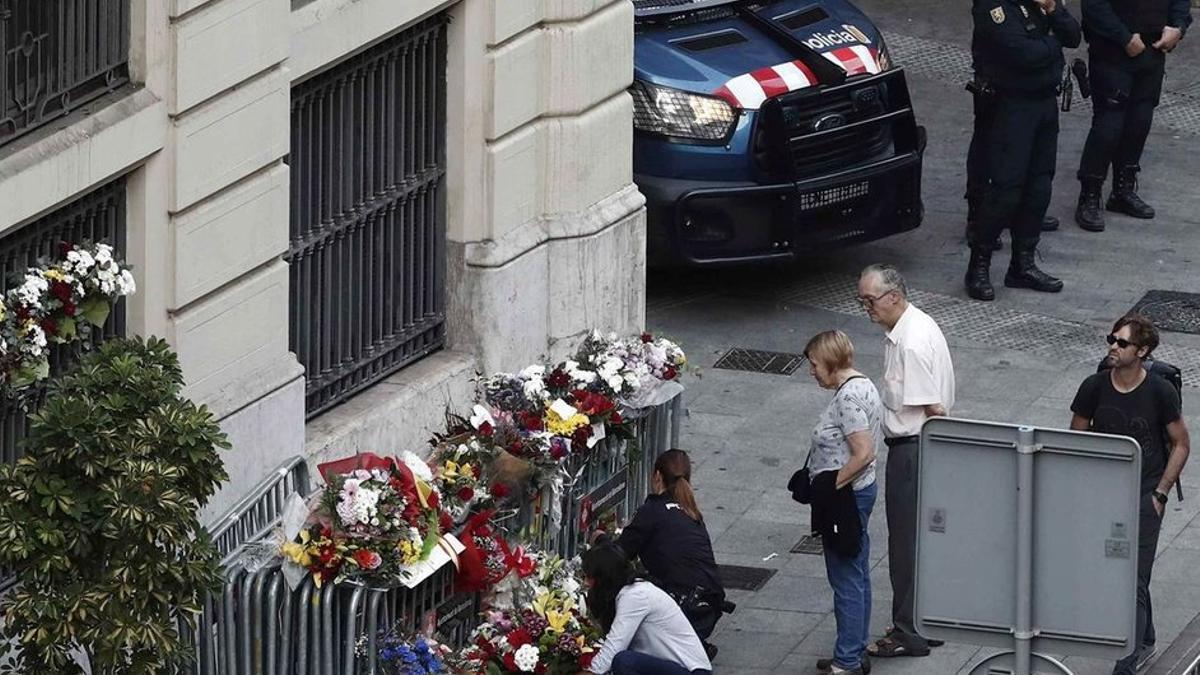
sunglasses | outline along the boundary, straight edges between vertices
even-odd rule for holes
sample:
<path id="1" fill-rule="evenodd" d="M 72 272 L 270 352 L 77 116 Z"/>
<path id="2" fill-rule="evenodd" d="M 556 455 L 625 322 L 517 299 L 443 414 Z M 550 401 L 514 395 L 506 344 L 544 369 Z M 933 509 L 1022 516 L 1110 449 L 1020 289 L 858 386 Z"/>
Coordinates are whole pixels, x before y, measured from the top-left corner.
<path id="1" fill-rule="evenodd" d="M 857 300 L 860 305 L 864 307 L 870 307 L 896 290 L 897 289 L 891 289 L 876 296 L 858 296 Z"/>
<path id="2" fill-rule="evenodd" d="M 1106 341 L 1109 346 L 1116 344 L 1119 348 L 1123 349 L 1131 347 L 1138 347 L 1139 345 L 1124 339 L 1118 338 L 1112 334 L 1106 335 Z"/>

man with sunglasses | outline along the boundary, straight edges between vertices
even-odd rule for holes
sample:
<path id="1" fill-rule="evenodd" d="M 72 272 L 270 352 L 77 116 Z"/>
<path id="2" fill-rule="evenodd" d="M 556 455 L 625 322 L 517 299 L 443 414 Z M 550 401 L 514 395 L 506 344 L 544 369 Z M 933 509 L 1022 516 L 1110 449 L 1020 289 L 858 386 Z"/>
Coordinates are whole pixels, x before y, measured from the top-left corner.
<path id="1" fill-rule="evenodd" d="M 1168 381 L 1144 369 L 1143 364 L 1159 343 L 1158 331 L 1151 321 L 1139 315 L 1128 315 L 1116 321 L 1107 340 L 1109 346 L 1105 364 L 1111 368 L 1090 376 L 1081 384 L 1072 404 L 1071 429 L 1129 436 L 1138 442 L 1142 450 L 1141 509 L 1139 523 L 1136 648 L 1132 654 L 1116 664 L 1113 675 L 1131 675 L 1144 667 L 1156 653 L 1152 606 L 1149 587 L 1159 533 L 1169 490 L 1181 473 L 1190 452 L 1189 436 L 1182 414 L 1179 394 Z"/>
<path id="2" fill-rule="evenodd" d="M 885 329 L 883 386 L 881 392 L 884 409 L 883 428 L 887 447 L 885 501 L 888 529 L 889 575 L 893 591 L 892 626 L 885 637 L 868 646 L 868 654 L 873 658 L 928 655 L 930 647 L 942 643 L 922 637 L 916 630 L 914 618 L 917 510 L 917 472 L 920 428 L 928 417 L 948 415 L 955 399 L 955 375 L 948 347 L 940 327 L 929 315 L 908 302 L 905 279 L 895 268 L 889 265 L 876 264 L 868 267 L 861 274 L 858 286 L 858 300 L 872 321 Z"/>

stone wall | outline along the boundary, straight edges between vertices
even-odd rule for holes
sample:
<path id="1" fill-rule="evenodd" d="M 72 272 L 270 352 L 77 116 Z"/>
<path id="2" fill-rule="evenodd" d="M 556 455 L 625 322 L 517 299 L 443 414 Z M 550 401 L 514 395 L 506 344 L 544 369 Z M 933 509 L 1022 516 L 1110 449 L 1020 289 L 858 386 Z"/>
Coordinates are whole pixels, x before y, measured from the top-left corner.
<path id="1" fill-rule="evenodd" d="M 132 71 L 135 84 L 0 151 L 0 235 L 116 176 L 129 174 L 127 255 L 140 287 L 128 306 L 130 331 L 166 336 L 180 354 L 190 396 L 212 408 L 235 445 L 224 456 L 233 478 L 205 514 L 218 514 L 284 458 L 301 453 L 320 460 L 361 450 L 418 449 L 449 408 L 468 405 L 476 371 L 519 368 L 545 355 L 561 355 L 591 327 L 631 332 L 641 327 L 644 311 L 644 202 L 631 181 L 631 104 L 625 89 L 632 76 L 632 6 L 623 0 L 314 0 L 293 10 L 289 0 L 133 0 Z M 448 63 L 448 350 L 409 367 L 341 406 L 305 423 L 303 369 L 288 349 L 288 208 L 289 96 L 291 85 L 439 10 L 451 12 Z"/>

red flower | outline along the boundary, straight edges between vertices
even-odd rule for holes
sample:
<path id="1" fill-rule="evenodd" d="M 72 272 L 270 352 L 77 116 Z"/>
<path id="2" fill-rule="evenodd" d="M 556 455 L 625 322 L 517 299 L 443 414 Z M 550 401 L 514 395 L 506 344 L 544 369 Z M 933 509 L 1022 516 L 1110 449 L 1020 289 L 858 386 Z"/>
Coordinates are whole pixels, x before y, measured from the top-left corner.
<path id="1" fill-rule="evenodd" d="M 550 453 L 553 458 L 557 460 L 564 458 L 567 454 L 567 452 L 563 446 L 558 444 L 553 444 L 550 449 Z"/>
<path id="2" fill-rule="evenodd" d="M 364 549 L 355 552 L 353 557 L 355 561 L 361 569 L 370 570 L 378 568 L 382 563 L 382 558 L 378 553 Z"/>
<path id="3" fill-rule="evenodd" d="M 61 302 L 65 303 L 72 299 L 72 290 L 70 285 L 62 281 L 53 281 L 50 285 L 50 294 Z"/>
<path id="4" fill-rule="evenodd" d="M 651 343 L 653 340 L 652 334 L 645 332 L 641 334 L 640 338 L 643 343 Z"/>
<path id="5" fill-rule="evenodd" d="M 468 503 L 472 501 L 475 495 L 474 490 L 468 486 L 464 486 L 458 490 L 456 497 L 464 503 Z"/>
<path id="6" fill-rule="evenodd" d="M 427 500 L 428 506 L 432 509 L 438 509 L 440 506 L 440 495 L 436 492 L 432 492 L 428 495 Z"/>
<path id="7" fill-rule="evenodd" d="M 66 301 L 63 304 L 63 312 L 69 317 L 74 317 L 77 312 L 77 307 L 74 302 Z"/>
<path id="8" fill-rule="evenodd" d="M 439 523 L 440 529 L 444 532 L 452 530 L 454 526 L 453 520 L 448 512 L 442 511 L 439 514 Z"/>
<path id="9" fill-rule="evenodd" d="M 499 482 L 492 485 L 491 491 L 493 498 L 500 500 L 505 498 L 511 494 L 511 490 L 506 484 Z"/>
<path id="10" fill-rule="evenodd" d="M 620 413 L 614 410 L 609 420 L 611 424 L 618 425 L 625 423 Z"/>
<path id="11" fill-rule="evenodd" d="M 587 447 L 585 446 L 592 435 L 592 428 L 589 426 L 582 426 L 575 430 L 572 435 L 572 442 L 577 451 Z"/>
<path id="12" fill-rule="evenodd" d="M 57 322 L 49 318 L 41 320 L 41 328 L 47 337 L 51 337 L 57 334 L 58 326 Z"/>
<path id="13" fill-rule="evenodd" d="M 514 652 L 504 653 L 503 660 L 506 671 L 515 673 L 520 671 L 515 661 L 515 656 Z"/>
<path id="14" fill-rule="evenodd" d="M 532 411 L 521 411 L 516 414 L 517 420 L 521 427 L 529 431 L 542 431 L 544 428 L 544 422 L 541 415 Z"/>
<path id="15" fill-rule="evenodd" d="M 570 378 L 565 371 L 560 368 L 555 368 L 546 380 L 548 386 L 553 389 L 562 389 L 568 387 L 570 384 Z"/>
<path id="16" fill-rule="evenodd" d="M 522 646 L 533 642 L 533 638 L 529 631 L 523 627 L 514 630 L 507 635 L 507 640 L 514 650 L 518 649 Z"/>
<path id="17" fill-rule="evenodd" d="M 677 370 L 672 366 L 668 366 L 664 372 L 664 379 L 669 380 L 675 379 L 677 375 Z"/>
<path id="18" fill-rule="evenodd" d="M 572 391 L 572 397 L 580 411 L 589 416 L 602 416 L 615 409 L 615 405 L 612 400 L 602 394 L 582 390 Z"/>
<path id="19" fill-rule="evenodd" d="M 485 437 L 491 437 L 494 432 L 492 425 L 488 421 L 481 424 L 478 430 L 481 435 Z"/>
<path id="20" fill-rule="evenodd" d="M 509 567 L 516 570 L 520 578 L 526 578 L 535 572 L 537 568 L 537 563 L 535 559 L 525 555 L 524 548 L 519 546 L 508 554 L 508 561 Z"/>
<path id="21" fill-rule="evenodd" d="M 534 673 L 537 675 L 542 675 L 547 672 L 547 669 L 544 661 L 539 660 L 535 667 Z"/>
<path id="22" fill-rule="evenodd" d="M 580 670 L 589 670 L 596 653 L 595 651 L 580 653 L 578 663 Z"/>

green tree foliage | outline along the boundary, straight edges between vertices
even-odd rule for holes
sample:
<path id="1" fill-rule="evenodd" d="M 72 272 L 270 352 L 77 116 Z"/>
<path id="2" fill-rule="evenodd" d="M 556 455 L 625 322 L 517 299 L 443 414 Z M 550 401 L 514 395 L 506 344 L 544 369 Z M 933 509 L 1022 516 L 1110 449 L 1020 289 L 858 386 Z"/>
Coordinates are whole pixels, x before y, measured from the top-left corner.
<path id="1" fill-rule="evenodd" d="M 15 570 L 19 585 L 2 599 L 5 620 L 0 637 L 16 647 L 9 673 L 83 673 L 70 654 L 74 650 L 87 654 L 93 674 L 175 673 L 193 654 L 180 626 L 194 625 L 206 592 L 220 587 L 219 557 L 207 531 L 199 524 L 197 512 L 228 477 L 216 449 L 230 446 L 209 412 L 180 396 L 184 378 L 177 358 L 164 341 L 152 338 L 108 341 L 52 387 L 48 402 L 34 418 L 25 456 L 14 465 L 0 466 L 0 562 Z"/>

